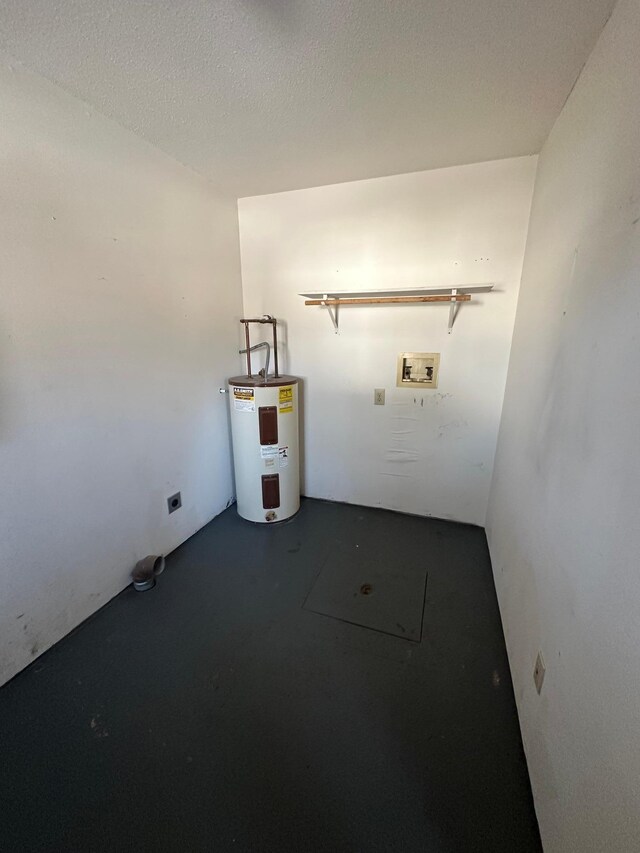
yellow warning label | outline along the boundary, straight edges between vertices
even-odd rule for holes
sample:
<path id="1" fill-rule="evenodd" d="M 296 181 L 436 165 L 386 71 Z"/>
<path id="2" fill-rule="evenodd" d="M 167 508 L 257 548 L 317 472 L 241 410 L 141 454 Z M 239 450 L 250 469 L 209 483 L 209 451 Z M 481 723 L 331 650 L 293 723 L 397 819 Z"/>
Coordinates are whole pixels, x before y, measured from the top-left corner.
<path id="1" fill-rule="evenodd" d="M 254 396 L 254 388 L 234 387 L 234 396 L 239 399 L 252 399 Z"/>
<path id="2" fill-rule="evenodd" d="M 279 410 L 280 414 L 293 412 L 293 386 L 284 386 L 279 388 Z"/>
<path id="3" fill-rule="evenodd" d="M 239 411 L 246 411 L 251 412 L 255 411 L 255 406 L 254 389 L 252 388 L 234 387 L 233 391 L 234 399 L 234 408 Z"/>

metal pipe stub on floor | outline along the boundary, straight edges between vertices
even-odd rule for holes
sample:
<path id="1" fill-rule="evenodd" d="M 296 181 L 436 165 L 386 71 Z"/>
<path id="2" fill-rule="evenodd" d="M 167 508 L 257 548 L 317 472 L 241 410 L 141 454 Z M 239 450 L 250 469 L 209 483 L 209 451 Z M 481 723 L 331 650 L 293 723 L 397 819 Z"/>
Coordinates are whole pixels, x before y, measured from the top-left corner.
<path id="1" fill-rule="evenodd" d="M 163 556 L 153 555 L 148 555 L 137 563 L 132 573 L 132 577 L 134 588 L 138 591 L 145 591 L 154 587 L 156 582 L 156 576 L 160 574 L 164 569 L 165 561 Z"/>

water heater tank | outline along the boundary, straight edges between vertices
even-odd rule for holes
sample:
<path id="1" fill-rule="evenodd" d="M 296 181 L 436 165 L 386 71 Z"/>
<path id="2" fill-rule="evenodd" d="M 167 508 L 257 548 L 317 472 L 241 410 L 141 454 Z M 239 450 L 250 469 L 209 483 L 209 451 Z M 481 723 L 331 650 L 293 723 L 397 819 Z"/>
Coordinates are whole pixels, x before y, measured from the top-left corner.
<path id="1" fill-rule="evenodd" d="M 275 322 L 271 317 L 257 321 L 246 321 L 247 341 L 248 371 L 247 375 L 231 377 L 228 382 L 234 465 L 238 514 L 243 518 L 253 522 L 270 523 L 286 520 L 298 511 L 300 504 L 298 416 L 298 396 L 299 380 L 294 376 L 279 375 L 275 357 L 275 373 L 269 376 L 268 367 L 258 375 L 252 375 L 250 356 L 251 349 L 248 334 L 248 322 L 272 322 L 274 332 L 274 356 L 277 348 Z"/>

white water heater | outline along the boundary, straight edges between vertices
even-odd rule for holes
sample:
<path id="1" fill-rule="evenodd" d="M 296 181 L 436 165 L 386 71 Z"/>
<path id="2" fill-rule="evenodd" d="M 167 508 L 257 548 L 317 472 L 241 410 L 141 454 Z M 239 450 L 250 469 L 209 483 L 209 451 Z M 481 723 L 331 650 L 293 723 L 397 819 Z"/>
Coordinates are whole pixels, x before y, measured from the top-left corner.
<path id="1" fill-rule="evenodd" d="M 276 319 L 267 316 L 260 319 L 244 319 L 246 348 L 240 351 L 247 354 L 247 375 L 231 377 L 228 382 L 234 465 L 238 514 L 243 518 L 257 523 L 271 523 L 286 520 L 298 511 L 300 504 L 298 424 L 298 391 L 299 381 L 296 377 L 280 375 L 278 371 Z M 273 332 L 274 374 L 268 375 L 270 344 L 262 343 L 252 347 L 250 343 L 249 323 L 271 324 Z M 251 352 L 263 348 L 267 351 L 265 368 L 256 374 L 252 373 Z"/>

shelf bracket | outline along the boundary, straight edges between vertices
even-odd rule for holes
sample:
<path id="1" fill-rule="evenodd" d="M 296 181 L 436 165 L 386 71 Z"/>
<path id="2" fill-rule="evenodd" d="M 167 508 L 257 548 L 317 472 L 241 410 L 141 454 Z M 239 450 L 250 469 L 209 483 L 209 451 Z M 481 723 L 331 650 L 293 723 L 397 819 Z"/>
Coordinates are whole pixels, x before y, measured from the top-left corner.
<path id="1" fill-rule="evenodd" d="M 321 299 L 321 304 L 326 308 L 328 312 L 334 328 L 334 333 L 338 334 L 339 330 L 338 319 L 338 305 L 332 306 L 328 305 L 326 301 L 324 301 L 328 299 L 328 294 L 324 293 L 322 301 Z"/>
<path id="2" fill-rule="evenodd" d="M 451 334 L 453 326 L 457 313 L 459 304 L 457 298 L 457 289 L 452 287 L 451 294 L 451 302 L 449 311 L 448 328 L 448 334 Z"/>

